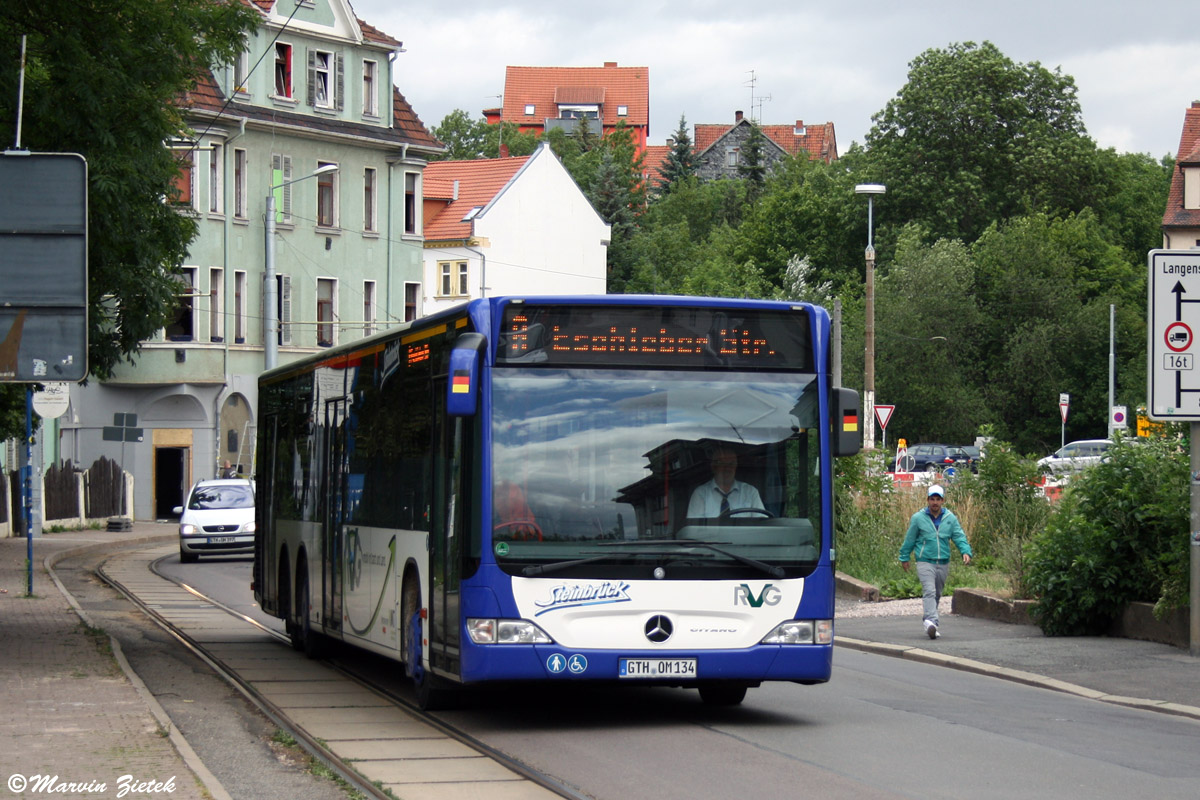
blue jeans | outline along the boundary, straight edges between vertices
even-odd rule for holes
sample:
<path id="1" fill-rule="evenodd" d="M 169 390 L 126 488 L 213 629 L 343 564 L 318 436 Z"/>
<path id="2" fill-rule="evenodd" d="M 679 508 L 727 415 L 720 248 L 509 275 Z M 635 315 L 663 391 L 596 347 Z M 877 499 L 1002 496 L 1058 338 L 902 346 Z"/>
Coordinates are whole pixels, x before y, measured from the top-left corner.
<path id="1" fill-rule="evenodd" d="M 939 624 L 938 604 L 948 576 L 949 564 L 937 564 L 918 561 L 916 565 L 917 575 L 921 583 L 923 591 L 923 619 L 934 625 Z"/>

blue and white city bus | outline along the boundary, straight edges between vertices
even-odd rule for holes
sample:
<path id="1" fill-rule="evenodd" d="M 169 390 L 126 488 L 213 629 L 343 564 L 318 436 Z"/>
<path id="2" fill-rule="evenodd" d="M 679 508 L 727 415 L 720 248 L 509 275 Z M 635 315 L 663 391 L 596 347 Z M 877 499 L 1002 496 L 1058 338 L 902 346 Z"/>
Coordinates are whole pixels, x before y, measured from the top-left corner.
<path id="1" fill-rule="evenodd" d="M 743 300 L 615 295 L 588 297 L 497 297 L 473 302 L 266 372 L 260 378 L 257 470 L 258 498 L 254 590 L 262 609 L 283 619 L 296 647 L 310 653 L 331 638 L 403 661 L 424 707 L 451 702 L 464 687 L 502 681 L 607 681 L 697 688 L 705 703 L 736 704 L 761 681 L 826 682 L 831 676 L 834 605 L 832 458 L 860 450 L 858 395 L 830 385 L 830 321 L 825 309 L 807 304 Z M 714 473 L 735 463 L 738 493 Z"/>

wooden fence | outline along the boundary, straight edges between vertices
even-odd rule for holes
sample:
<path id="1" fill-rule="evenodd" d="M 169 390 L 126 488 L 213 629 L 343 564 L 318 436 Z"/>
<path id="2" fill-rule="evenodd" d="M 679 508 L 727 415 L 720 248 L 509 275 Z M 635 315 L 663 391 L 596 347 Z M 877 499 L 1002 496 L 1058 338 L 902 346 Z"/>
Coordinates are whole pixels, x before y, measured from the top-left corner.
<path id="1" fill-rule="evenodd" d="M 84 471 L 68 460 L 51 466 L 43 474 L 42 499 L 42 526 L 84 527 L 90 522 L 123 514 L 122 497 L 127 490 L 124 473 L 115 461 L 102 457 Z M 0 496 L 5 501 L 0 503 L 0 536 L 25 536 L 23 487 L 19 470 L 15 470 L 0 476 Z"/>

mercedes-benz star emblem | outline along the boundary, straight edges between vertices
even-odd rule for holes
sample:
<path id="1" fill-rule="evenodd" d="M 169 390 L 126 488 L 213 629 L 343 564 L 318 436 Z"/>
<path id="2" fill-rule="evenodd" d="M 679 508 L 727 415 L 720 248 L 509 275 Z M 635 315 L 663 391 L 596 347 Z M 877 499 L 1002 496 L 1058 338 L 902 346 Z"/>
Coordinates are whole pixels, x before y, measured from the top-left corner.
<path id="1" fill-rule="evenodd" d="M 661 643 L 669 639 L 673 632 L 673 624 L 667 616 L 663 615 L 655 615 L 648 619 L 645 625 L 644 629 L 646 637 L 652 642 L 657 643 Z"/>

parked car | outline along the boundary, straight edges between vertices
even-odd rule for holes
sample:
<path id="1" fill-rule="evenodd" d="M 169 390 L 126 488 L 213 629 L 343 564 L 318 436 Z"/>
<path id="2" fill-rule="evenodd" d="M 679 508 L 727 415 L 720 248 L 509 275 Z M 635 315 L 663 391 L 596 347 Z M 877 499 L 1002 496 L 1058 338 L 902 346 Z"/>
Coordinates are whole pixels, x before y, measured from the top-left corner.
<path id="1" fill-rule="evenodd" d="M 972 445 L 965 445 L 960 447 L 971 458 L 970 465 L 972 472 L 978 472 L 979 465 L 982 458 L 982 451 L 980 447 Z"/>
<path id="2" fill-rule="evenodd" d="M 962 447 L 941 444 L 923 443 L 910 446 L 907 450 L 907 455 L 902 466 L 908 471 L 942 472 L 949 467 L 971 469 L 971 458 Z"/>
<path id="3" fill-rule="evenodd" d="M 191 488 L 185 506 L 174 507 L 174 513 L 180 516 L 179 530 L 180 538 L 180 560 L 185 563 L 196 562 L 200 555 L 244 554 L 253 552 L 255 533 L 255 486 L 249 479 L 215 479 L 199 481 Z"/>
<path id="4" fill-rule="evenodd" d="M 1103 439 L 1080 440 L 1066 444 L 1056 452 L 1039 460 L 1038 465 L 1044 472 L 1055 476 L 1074 473 L 1103 460 L 1107 451 L 1113 444 L 1111 440 Z"/>

